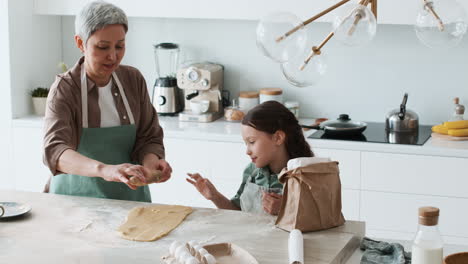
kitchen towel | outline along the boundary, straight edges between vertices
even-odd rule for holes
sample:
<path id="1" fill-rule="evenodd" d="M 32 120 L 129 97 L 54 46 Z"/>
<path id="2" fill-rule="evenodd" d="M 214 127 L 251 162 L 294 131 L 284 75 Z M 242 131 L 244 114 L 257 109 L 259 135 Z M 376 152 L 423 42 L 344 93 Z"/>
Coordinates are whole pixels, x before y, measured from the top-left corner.
<path id="1" fill-rule="evenodd" d="M 404 247 L 398 243 L 390 243 L 382 241 L 378 241 L 374 240 L 364 237 L 361 241 L 360 245 L 360 249 L 365 251 L 361 259 L 361 264 L 411 264 L 411 252 L 404 252 Z"/>
<path id="2" fill-rule="evenodd" d="M 295 229 L 290 232 L 288 243 L 289 260 L 288 264 L 303 264 L 304 262 L 303 245 L 303 238 L 302 233 L 299 229 Z"/>

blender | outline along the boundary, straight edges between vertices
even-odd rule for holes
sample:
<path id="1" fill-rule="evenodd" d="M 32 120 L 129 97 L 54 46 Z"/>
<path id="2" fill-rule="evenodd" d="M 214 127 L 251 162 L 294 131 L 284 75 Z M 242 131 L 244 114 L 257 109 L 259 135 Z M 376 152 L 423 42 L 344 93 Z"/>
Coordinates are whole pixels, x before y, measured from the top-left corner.
<path id="1" fill-rule="evenodd" d="M 179 45 L 174 43 L 161 43 L 154 45 L 154 51 L 155 57 L 157 78 L 154 85 L 153 90 L 152 103 L 159 115 L 175 115 L 183 109 L 182 91 L 177 85 L 176 73 L 178 65 L 179 51 Z"/>

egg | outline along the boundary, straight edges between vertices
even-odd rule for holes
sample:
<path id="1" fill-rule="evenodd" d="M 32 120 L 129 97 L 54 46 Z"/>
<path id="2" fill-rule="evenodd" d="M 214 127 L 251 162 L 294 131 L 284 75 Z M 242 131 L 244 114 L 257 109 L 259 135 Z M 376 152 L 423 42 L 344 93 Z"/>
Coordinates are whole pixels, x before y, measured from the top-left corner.
<path id="1" fill-rule="evenodd" d="M 177 241 L 173 241 L 171 244 L 169 249 L 170 255 L 174 256 L 175 254 L 175 252 L 176 248 L 177 248 L 183 244 Z"/>
<path id="2" fill-rule="evenodd" d="M 184 264 L 200 264 L 200 262 L 194 257 L 192 256 L 186 259 Z"/>
<path id="3" fill-rule="evenodd" d="M 190 252 L 194 257 L 196 254 L 202 247 L 202 246 L 198 244 L 194 246 L 193 246 L 191 251 Z"/>
<path id="4" fill-rule="evenodd" d="M 174 255 L 175 258 L 178 259 L 180 258 L 183 253 L 189 254 L 190 255 L 190 253 L 189 253 L 187 247 L 186 249 L 185 245 L 180 245 L 180 246 L 176 248 Z"/>
<path id="5" fill-rule="evenodd" d="M 209 254 L 205 254 L 204 256 L 203 254 L 202 263 L 205 264 L 216 264 L 216 260 L 213 255 Z"/>
<path id="6" fill-rule="evenodd" d="M 191 258 L 192 256 L 187 252 L 185 251 L 181 253 L 177 259 L 179 262 L 180 263 L 185 263 L 187 259 Z"/>
<path id="7" fill-rule="evenodd" d="M 196 251 L 196 255 L 195 255 L 198 260 L 201 261 L 202 261 L 203 256 L 206 254 L 208 254 L 208 251 L 206 249 L 202 248 L 201 247 L 198 251 L 197 253 Z"/>

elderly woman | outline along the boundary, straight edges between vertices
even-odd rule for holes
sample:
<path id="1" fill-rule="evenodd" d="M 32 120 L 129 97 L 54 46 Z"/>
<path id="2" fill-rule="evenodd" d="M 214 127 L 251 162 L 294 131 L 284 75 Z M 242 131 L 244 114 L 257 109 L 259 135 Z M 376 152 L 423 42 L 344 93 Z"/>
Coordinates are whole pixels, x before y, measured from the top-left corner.
<path id="1" fill-rule="evenodd" d="M 158 182 L 169 180 L 172 169 L 164 159 L 163 132 L 159 124 L 157 115 L 150 101 L 145 81 L 140 72 L 134 67 L 119 65 L 125 53 L 125 40 L 128 24 L 126 15 L 120 8 L 108 3 L 98 1 L 87 4 L 76 17 L 75 26 L 75 42 L 83 55 L 72 69 L 58 76 L 52 86 L 49 94 L 45 119 L 44 161 L 53 174 L 50 184 L 50 193 L 151 202 L 151 198 L 148 186 L 138 187 L 129 182 L 130 177 L 136 177 L 141 182 L 145 183 L 157 169 L 163 172 Z"/>

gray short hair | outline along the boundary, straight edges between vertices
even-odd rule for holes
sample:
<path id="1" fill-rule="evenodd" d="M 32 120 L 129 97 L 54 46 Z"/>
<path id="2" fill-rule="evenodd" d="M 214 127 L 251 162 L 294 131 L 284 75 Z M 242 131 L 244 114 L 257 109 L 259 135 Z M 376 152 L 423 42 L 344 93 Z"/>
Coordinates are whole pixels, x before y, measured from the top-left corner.
<path id="1" fill-rule="evenodd" d="M 94 1 L 85 5 L 77 15 L 75 21 L 75 34 L 80 36 L 83 40 L 85 44 L 89 37 L 96 31 L 103 28 L 108 25 L 119 24 L 123 25 L 126 33 L 128 30 L 128 22 L 127 17 L 123 10 L 113 4 L 102 1 Z"/>

